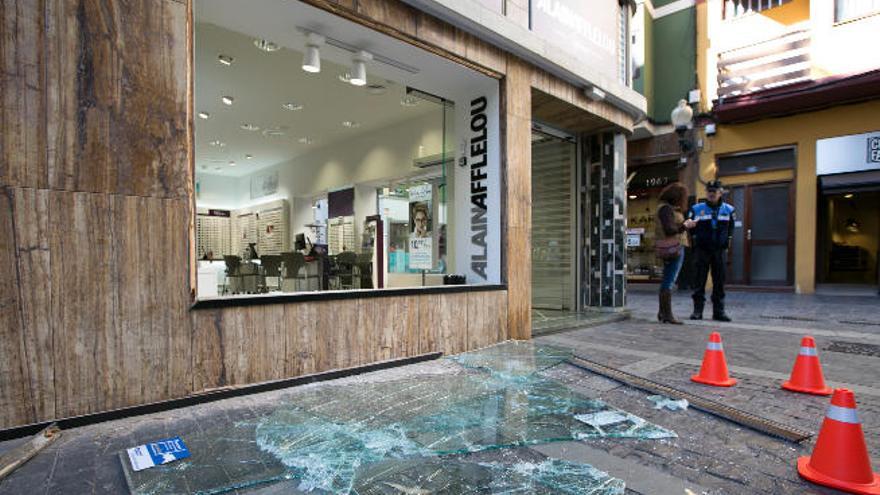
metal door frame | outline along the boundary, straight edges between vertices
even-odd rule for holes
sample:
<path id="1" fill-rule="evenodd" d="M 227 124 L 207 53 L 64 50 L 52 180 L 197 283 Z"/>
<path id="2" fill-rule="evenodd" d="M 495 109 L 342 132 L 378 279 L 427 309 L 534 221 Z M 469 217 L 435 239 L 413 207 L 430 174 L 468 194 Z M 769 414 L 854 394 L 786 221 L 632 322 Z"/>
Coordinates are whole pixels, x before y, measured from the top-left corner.
<path id="1" fill-rule="evenodd" d="M 743 243 L 743 280 L 732 281 L 732 257 L 728 256 L 726 267 L 727 276 L 732 285 L 741 285 L 755 287 L 752 282 L 751 269 L 752 239 L 748 233 L 751 229 L 752 221 L 752 190 L 784 185 L 788 185 L 788 231 L 786 235 L 787 259 L 786 280 L 781 283 L 762 284 L 762 286 L 775 287 L 786 287 L 793 286 L 794 282 L 795 212 L 795 179 L 790 179 L 750 184 L 742 184 L 729 187 L 731 194 L 734 188 L 743 188 L 743 197 L 744 209 L 742 213 Z M 764 245 L 777 245 L 780 243 L 772 242 Z"/>

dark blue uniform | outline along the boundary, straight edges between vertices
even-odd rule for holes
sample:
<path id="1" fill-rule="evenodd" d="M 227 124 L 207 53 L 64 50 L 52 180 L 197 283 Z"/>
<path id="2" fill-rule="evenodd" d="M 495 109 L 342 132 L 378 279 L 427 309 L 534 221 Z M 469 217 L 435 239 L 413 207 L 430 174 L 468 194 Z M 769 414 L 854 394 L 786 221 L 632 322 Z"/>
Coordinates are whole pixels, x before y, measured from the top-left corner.
<path id="1" fill-rule="evenodd" d="M 724 284 L 726 273 L 726 251 L 733 233 L 736 215 L 735 208 L 731 205 L 722 201 L 718 204 L 711 205 L 707 202 L 698 203 L 691 207 L 687 216 L 698 223 L 691 231 L 692 246 L 695 262 L 695 282 L 696 288 L 692 296 L 694 303 L 694 314 L 701 316 L 705 302 L 705 287 L 710 269 L 712 274 L 713 282 L 712 298 L 713 306 L 713 316 L 717 319 L 724 314 Z"/>

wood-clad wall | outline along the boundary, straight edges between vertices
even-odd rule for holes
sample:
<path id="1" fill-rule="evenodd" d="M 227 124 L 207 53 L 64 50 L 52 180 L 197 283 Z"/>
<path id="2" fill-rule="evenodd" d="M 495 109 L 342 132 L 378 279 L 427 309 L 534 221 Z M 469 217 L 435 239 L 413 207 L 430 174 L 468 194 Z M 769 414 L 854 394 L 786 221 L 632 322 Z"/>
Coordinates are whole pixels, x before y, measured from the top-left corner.
<path id="1" fill-rule="evenodd" d="M 241 385 L 437 351 L 457 353 L 510 338 L 530 337 L 530 85 L 537 79 L 531 67 L 496 48 L 395 0 L 306 0 L 316 6 L 501 78 L 504 104 L 505 276 L 510 290 L 388 297 L 191 310 L 192 181 L 188 79 L 188 28 L 190 5 L 186 0 L 132 0 L 124 3 L 95 0 L 3 0 L 0 4 L 0 344 L 0 428 L 186 396 L 212 388 Z M 545 73 L 539 81 L 555 80 Z"/>
<path id="2" fill-rule="evenodd" d="M 359 299 L 200 310 L 191 310 L 189 245 L 192 209 L 192 180 L 187 153 L 187 3 L 175 0 L 139 0 L 123 4 L 94 0 L 6 0 L 1 4 L 0 67 L 2 71 L 0 131 L 0 428 L 186 396 L 206 389 L 247 384 L 437 351 L 457 353 L 507 339 L 507 291 L 499 291 Z M 397 3 L 360 1 L 350 13 L 403 27 L 401 32 L 484 63 L 489 73 L 505 68 L 502 53 Z"/>

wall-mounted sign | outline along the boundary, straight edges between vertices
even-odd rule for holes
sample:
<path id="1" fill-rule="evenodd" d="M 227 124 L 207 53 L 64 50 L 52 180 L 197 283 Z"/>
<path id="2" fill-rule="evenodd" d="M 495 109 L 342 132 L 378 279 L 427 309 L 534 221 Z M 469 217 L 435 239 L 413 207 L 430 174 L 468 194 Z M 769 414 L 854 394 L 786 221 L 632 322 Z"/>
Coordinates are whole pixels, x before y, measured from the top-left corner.
<path id="1" fill-rule="evenodd" d="M 279 179 L 277 170 L 267 172 L 254 174 L 251 178 L 251 199 L 255 199 L 274 194 L 277 192 L 278 188 Z"/>
<path id="2" fill-rule="evenodd" d="M 213 209 L 209 209 L 207 215 L 207 216 L 220 217 L 229 217 L 232 215 L 231 214 L 230 210 Z"/>
<path id="3" fill-rule="evenodd" d="M 640 167 L 634 170 L 636 174 L 630 182 L 628 186 L 628 190 L 636 190 L 663 187 L 678 180 L 678 171 L 674 163 L 652 165 Z"/>
<path id="4" fill-rule="evenodd" d="M 544 39 L 577 57 L 580 63 L 595 68 L 609 76 L 617 79 L 618 63 L 617 51 L 620 7 L 617 2 L 594 0 L 532 0 L 530 4 L 531 8 L 531 29 Z"/>
<path id="5" fill-rule="evenodd" d="M 816 147 L 816 155 L 817 175 L 824 175 L 873 170 L 880 170 L 880 131 L 844 136 L 817 140 Z"/>

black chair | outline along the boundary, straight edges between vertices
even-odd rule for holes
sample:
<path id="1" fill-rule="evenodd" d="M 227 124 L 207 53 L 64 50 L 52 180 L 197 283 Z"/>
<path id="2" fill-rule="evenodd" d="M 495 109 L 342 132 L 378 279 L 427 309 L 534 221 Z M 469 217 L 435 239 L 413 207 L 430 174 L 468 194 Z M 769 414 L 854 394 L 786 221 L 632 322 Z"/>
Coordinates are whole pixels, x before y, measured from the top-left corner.
<path id="1" fill-rule="evenodd" d="M 241 289 L 242 285 L 242 277 L 240 272 L 241 262 L 241 257 L 234 255 L 225 255 L 223 257 L 226 267 L 226 283 L 223 291 L 224 295 L 228 291 L 234 294 L 238 293 Z"/>
<path id="2" fill-rule="evenodd" d="M 357 254 L 349 251 L 345 251 L 336 255 L 335 262 L 335 268 L 331 276 L 335 282 L 333 288 L 338 289 L 354 289 L 354 278 L 355 268 L 357 264 Z"/>
<path id="3" fill-rule="evenodd" d="M 359 287 L 363 289 L 373 289 L 373 283 L 372 277 L 373 273 L 373 261 L 372 253 L 362 253 L 357 256 L 357 261 L 356 265 L 359 272 L 359 280 L 360 282 Z"/>
<path id="4" fill-rule="evenodd" d="M 277 280 L 277 285 L 272 288 L 280 290 L 281 286 L 282 272 L 281 274 L 282 256 L 280 255 L 262 255 L 260 258 L 265 280 L 271 277 Z M 266 285 L 266 290 L 269 289 L 267 280 Z"/>

